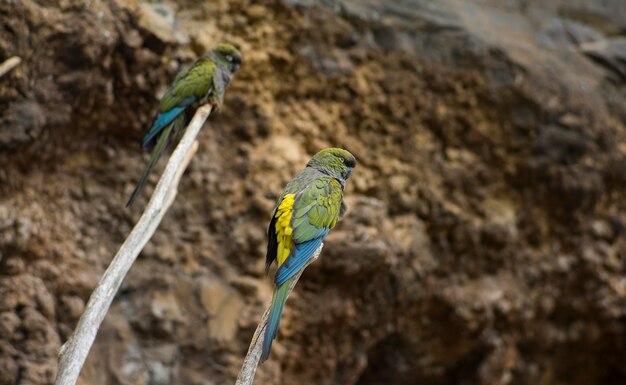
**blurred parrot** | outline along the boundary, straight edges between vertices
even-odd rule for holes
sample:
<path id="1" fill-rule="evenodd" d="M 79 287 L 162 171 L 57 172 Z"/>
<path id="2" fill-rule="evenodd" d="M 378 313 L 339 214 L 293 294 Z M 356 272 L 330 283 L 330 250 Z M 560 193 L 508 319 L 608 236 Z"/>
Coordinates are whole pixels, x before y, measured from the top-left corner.
<path id="1" fill-rule="evenodd" d="M 315 154 L 302 171 L 288 183 L 276 204 L 268 230 L 268 242 L 266 258 L 266 272 L 274 261 L 278 261 L 274 281 L 275 287 L 262 349 L 261 363 L 268 358 L 273 340 L 276 336 L 286 300 L 288 289 L 295 274 L 308 264 L 325 237 L 334 226 L 345 210 L 343 203 L 343 192 L 347 181 L 356 165 L 356 159 L 350 152 L 339 148 L 327 148 Z"/>
<path id="2" fill-rule="evenodd" d="M 136 187 L 127 203 L 126 208 L 131 205 L 142 189 L 151 170 L 166 147 L 190 121 L 199 106 L 206 103 L 213 104 L 218 110 L 221 108 L 225 91 L 234 74 L 242 63 L 242 56 L 238 49 L 230 44 L 223 43 L 218 45 L 189 67 L 181 71 L 176 77 L 173 83 L 161 99 L 158 111 L 150 129 L 143 139 L 142 146 L 145 149 L 153 148 L 153 153 Z"/>

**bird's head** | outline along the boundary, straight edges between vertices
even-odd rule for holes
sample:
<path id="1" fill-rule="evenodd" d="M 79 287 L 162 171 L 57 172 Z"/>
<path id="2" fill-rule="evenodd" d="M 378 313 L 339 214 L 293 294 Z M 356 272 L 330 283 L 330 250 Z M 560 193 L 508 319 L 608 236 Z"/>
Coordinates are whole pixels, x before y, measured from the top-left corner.
<path id="1" fill-rule="evenodd" d="M 221 43 L 211 50 L 212 55 L 229 69 L 232 73 L 236 72 L 240 66 L 243 60 L 241 52 L 234 46 L 230 44 L 226 43 Z"/>
<path id="2" fill-rule="evenodd" d="M 320 151 L 311 158 L 306 167 L 311 167 L 336 178 L 345 181 L 350 177 L 353 169 L 356 165 L 356 158 L 349 151 L 339 148 L 327 148 Z"/>

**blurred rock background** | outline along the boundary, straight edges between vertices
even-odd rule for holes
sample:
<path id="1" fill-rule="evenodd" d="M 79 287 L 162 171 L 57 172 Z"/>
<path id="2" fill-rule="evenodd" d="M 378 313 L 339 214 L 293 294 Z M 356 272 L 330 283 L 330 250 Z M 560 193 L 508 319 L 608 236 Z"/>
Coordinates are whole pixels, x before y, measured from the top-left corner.
<path id="1" fill-rule="evenodd" d="M 271 296 L 271 282 L 263 273 L 266 228 L 274 201 L 285 183 L 320 147 L 348 147 L 360 161 L 347 190 L 348 214 L 329 237 L 321 259 L 307 270 L 288 304 L 271 359 L 259 368 L 256 384 L 372 385 L 376 384 L 589 385 L 626 383 L 626 126 L 626 8 L 621 0 L 395 0 L 229 0 L 139 3 L 133 0 L 0 1 L 0 61 L 17 54 L 24 62 L 0 81 L 0 385 L 50 385 L 56 372 L 56 352 L 73 329 L 95 284 L 140 214 L 157 176 L 131 211 L 123 207 L 147 160 L 138 143 L 151 120 L 159 97 L 178 70 L 222 39 L 240 45 L 246 60 L 227 94 L 224 111 L 211 117 L 200 136 L 200 149 L 183 179 L 178 198 L 128 276 L 98 336 L 81 377 L 81 384 L 159 385 L 170 384 L 208 385 L 233 383 L 253 332 Z"/>

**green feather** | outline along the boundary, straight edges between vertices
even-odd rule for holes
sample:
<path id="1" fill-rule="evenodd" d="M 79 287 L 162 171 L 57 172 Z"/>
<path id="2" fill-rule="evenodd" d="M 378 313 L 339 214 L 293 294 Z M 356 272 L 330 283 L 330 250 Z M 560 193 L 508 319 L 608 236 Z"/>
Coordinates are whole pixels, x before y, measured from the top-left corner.
<path id="1" fill-rule="evenodd" d="M 160 112 L 166 112 L 173 108 L 182 104 L 187 98 L 195 98 L 200 99 L 207 95 L 213 87 L 213 78 L 215 74 L 217 66 L 209 59 L 201 59 L 196 62 L 188 69 L 180 73 L 176 78 L 173 84 L 163 97 L 159 109 Z"/>
<path id="2" fill-rule="evenodd" d="M 307 178 L 306 174 L 300 174 L 290 184 L 285 193 L 296 193 L 298 199 L 294 202 L 291 226 L 294 230 L 293 237 L 298 244 L 318 237 L 322 234 L 324 230 L 330 229 L 337 221 L 343 194 L 341 185 L 335 178 L 329 177 L 320 177 L 308 183 L 308 186 L 300 187 L 301 182 L 305 182 Z M 299 189 L 301 191 L 293 191 Z"/>

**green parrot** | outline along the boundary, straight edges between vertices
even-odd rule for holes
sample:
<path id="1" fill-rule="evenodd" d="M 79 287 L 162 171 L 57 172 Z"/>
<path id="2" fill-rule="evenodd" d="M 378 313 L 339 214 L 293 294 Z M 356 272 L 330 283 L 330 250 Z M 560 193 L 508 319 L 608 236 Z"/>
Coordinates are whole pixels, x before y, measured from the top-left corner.
<path id="1" fill-rule="evenodd" d="M 221 43 L 207 53 L 189 67 L 181 71 L 176 77 L 173 83 L 161 99 L 159 109 L 150 129 L 143 139 L 142 145 L 144 149 L 153 148 L 153 153 L 136 187 L 127 203 L 126 207 L 130 206 L 138 195 L 143 187 L 151 170 L 166 147 L 190 121 L 199 106 L 206 103 L 212 104 L 219 110 L 222 105 L 225 91 L 234 74 L 242 63 L 242 56 L 238 49 L 231 44 Z"/>
<path id="2" fill-rule="evenodd" d="M 288 183 L 276 204 L 268 230 L 268 241 L 266 259 L 266 272 L 275 260 L 278 267 L 274 278 L 275 288 L 263 343 L 261 363 L 268 358 L 273 340 L 276 336 L 286 300 L 288 289 L 295 274 L 307 265 L 325 237 L 344 213 L 343 192 L 347 181 L 356 165 L 356 159 L 350 152 L 339 148 L 327 148 L 314 155 L 303 170 Z"/>

